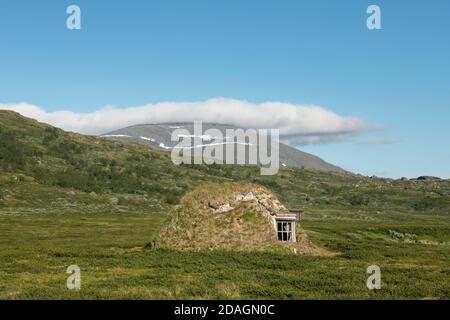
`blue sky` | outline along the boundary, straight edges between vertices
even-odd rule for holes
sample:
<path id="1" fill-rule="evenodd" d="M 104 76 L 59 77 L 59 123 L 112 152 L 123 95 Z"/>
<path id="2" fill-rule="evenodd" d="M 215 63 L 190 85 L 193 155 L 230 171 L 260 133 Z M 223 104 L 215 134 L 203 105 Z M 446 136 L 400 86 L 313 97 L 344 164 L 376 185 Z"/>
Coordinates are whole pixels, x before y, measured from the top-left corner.
<path id="1" fill-rule="evenodd" d="M 430 175 L 450 177 L 450 125 L 450 2 L 446 0 L 421 1 L 277 1 L 255 0 L 104 1 L 64 0 L 43 1 L 0 0 L 0 103 L 9 104 L 24 102 L 39 106 L 49 112 L 61 110 L 88 113 L 109 105 L 120 107 L 136 106 L 167 101 L 179 102 L 200 101 L 221 97 L 261 103 L 271 101 L 305 105 L 319 105 L 343 117 L 357 117 L 384 129 L 361 134 L 353 139 L 339 142 L 302 145 L 301 149 L 354 172 L 391 177 Z M 369 4 L 379 4 L 382 14 L 382 30 L 369 31 L 366 27 L 366 9 Z M 66 29 L 66 7 L 71 4 L 79 5 L 82 12 L 82 30 Z"/>

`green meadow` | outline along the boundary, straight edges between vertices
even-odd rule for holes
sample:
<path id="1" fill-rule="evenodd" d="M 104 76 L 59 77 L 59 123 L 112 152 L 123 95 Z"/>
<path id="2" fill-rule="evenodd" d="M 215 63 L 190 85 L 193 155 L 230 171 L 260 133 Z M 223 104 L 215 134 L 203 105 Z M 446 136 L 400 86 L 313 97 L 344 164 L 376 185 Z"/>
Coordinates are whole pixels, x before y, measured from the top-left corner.
<path id="1" fill-rule="evenodd" d="M 336 256 L 317 257 L 259 252 L 231 252 L 213 251 L 193 252 L 143 248 L 145 244 L 160 227 L 165 218 L 164 213 L 108 212 L 74 214 L 50 213 L 4 215 L 0 216 L 0 298 L 7 299 L 238 299 L 448 299 L 450 295 L 450 264 L 449 227 L 440 225 L 439 221 L 426 223 L 404 222 L 398 224 L 394 222 L 326 219 L 306 220 L 301 224 L 313 242 L 337 253 Z M 366 268 L 374 263 L 381 267 L 382 289 L 370 291 L 366 286 Z M 66 286 L 66 268 L 74 263 L 81 268 L 81 290 L 68 290 Z M 414 234 L 423 242 L 411 242 L 392 238 L 389 234 L 389 229 L 404 234 Z"/>

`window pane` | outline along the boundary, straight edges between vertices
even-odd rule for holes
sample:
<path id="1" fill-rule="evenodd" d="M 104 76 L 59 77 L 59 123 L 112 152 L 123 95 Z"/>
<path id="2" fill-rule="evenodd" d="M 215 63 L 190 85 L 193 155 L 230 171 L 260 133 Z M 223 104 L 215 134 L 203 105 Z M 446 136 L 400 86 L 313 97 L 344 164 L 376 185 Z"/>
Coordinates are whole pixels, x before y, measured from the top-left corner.
<path id="1" fill-rule="evenodd" d="M 279 241 L 292 241 L 293 237 L 293 226 L 291 221 L 277 221 L 277 237 Z"/>

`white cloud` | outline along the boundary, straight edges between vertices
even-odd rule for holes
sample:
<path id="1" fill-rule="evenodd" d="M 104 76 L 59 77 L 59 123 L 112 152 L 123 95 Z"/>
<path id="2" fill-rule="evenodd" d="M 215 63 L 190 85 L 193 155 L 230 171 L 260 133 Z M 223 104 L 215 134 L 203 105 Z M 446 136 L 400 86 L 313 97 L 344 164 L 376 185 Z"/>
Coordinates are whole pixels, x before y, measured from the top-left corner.
<path id="1" fill-rule="evenodd" d="M 40 107 L 28 103 L 8 104 L 0 104 L 0 109 L 13 110 L 25 116 L 47 123 L 65 130 L 94 135 L 101 134 L 128 126 L 147 123 L 189 122 L 196 120 L 233 125 L 244 128 L 278 128 L 282 139 L 292 144 L 320 143 L 346 140 L 360 133 L 377 129 L 377 128 L 356 117 L 344 117 L 322 107 L 312 105 L 308 106 L 276 102 L 267 102 L 258 104 L 240 100 L 219 98 L 205 101 L 193 102 L 165 102 L 125 108 L 105 107 L 97 111 L 86 113 L 78 113 L 70 111 L 63 111 L 47 112 Z"/>
<path id="2" fill-rule="evenodd" d="M 394 144 L 398 142 L 399 140 L 395 138 L 368 138 L 366 139 L 357 141 L 356 143 L 362 145 L 377 145 L 390 144 Z"/>

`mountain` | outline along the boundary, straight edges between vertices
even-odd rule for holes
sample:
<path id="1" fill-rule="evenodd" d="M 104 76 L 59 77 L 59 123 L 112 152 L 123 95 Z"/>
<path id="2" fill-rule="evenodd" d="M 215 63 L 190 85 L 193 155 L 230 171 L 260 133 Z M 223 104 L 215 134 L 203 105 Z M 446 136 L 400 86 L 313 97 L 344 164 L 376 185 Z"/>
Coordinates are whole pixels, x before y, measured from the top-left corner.
<path id="1" fill-rule="evenodd" d="M 43 210 L 72 211 L 80 209 L 97 211 L 101 208 L 137 208 L 141 211 L 150 207 L 162 209 L 175 204 L 188 192 L 207 183 L 222 183 L 226 182 L 253 183 L 267 187 L 289 208 L 313 208 L 319 210 L 339 209 L 340 214 L 354 215 L 355 210 L 395 212 L 431 211 L 437 214 L 448 211 L 450 204 L 450 180 L 397 180 L 365 177 L 358 175 L 305 168 L 281 168 L 277 175 L 261 176 L 258 166 L 225 165 L 173 165 L 169 152 L 142 144 L 119 141 L 67 132 L 22 116 L 14 112 L 0 110 L 0 210 Z M 148 138 L 155 139 L 155 143 L 170 142 L 157 135 Z M 162 132 L 166 132 L 165 125 L 160 125 Z M 136 131 L 136 136 L 145 133 Z"/>
<path id="2" fill-rule="evenodd" d="M 179 129 L 185 129 L 192 133 L 194 132 L 194 125 L 191 123 L 167 123 L 165 124 L 144 124 L 131 126 L 103 134 L 101 137 L 119 141 L 134 142 L 166 150 L 171 150 L 178 142 L 171 141 L 171 135 L 174 130 Z M 280 167 L 289 167 L 314 169 L 329 172 L 345 172 L 343 169 L 326 162 L 318 157 L 291 147 L 284 143 L 280 143 L 279 150 Z M 211 123 L 203 123 L 203 132 L 209 129 L 218 129 L 222 134 L 226 138 L 226 129 L 236 130 L 236 126 Z M 201 135 L 201 142 L 203 146 L 207 145 L 215 141 L 209 136 Z M 228 143 L 225 138 L 223 144 Z"/>

